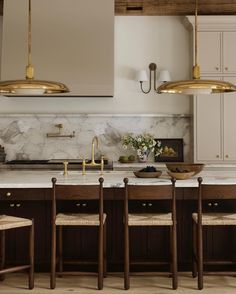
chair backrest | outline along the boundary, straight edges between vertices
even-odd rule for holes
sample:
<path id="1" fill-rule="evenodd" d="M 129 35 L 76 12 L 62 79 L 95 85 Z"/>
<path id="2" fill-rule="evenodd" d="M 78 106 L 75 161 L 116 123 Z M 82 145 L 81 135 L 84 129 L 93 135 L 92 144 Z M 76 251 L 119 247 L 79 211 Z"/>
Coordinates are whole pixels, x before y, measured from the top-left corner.
<path id="1" fill-rule="evenodd" d="M 125 189 L 124 210 L 124 215 L 125 221 L 129 222 L 128 221 L 128 212 L 129 214 L 128 201 L 131 200 L 168 200 L 168 199 L 172 201 L 171 209 L 173 222 L 175 223 L 176 221 L 176 200 L 175 183 L 176 181 L 173 177 L 169 183 L 160 183 L 152 185 L 133 185 L 128 184 L 130 179 L 126 178 L 124 179 Z"/>
<path id="2" fill-rule="evenodd" d="M 57 183 L 57 179 L 56 178 L 52 178 L 52 216 L 53 224 L 56 216 L 56 201 L 59 200 L 99 200 L 99 214 L 100 224 L 102 223 L 103 215 L 103 184 L 104 180 L 102 177 L 98 179 L 98 184 L 90 185 L 65 184 Z"/>
<path id="3" fill-rule="evenodd" d="M 229 184 L 223 184 L 225 185 L 219 184 L 205 184 L 203 183 L 203 179 L 200 177 L 198 177 L 198 224 L 201 225 L 202 223 L 202 200 L 207 199 L 235 199 L 236 197 L 236 185 Z"/>

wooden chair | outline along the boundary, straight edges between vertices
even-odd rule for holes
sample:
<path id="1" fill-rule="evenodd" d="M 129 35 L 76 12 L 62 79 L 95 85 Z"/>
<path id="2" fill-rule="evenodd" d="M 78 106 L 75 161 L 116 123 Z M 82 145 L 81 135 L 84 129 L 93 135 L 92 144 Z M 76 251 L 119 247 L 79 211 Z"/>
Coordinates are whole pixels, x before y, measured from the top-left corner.
<path id="1" fill-rule="evenodd" d="M 98 228 L 98 288 L 100 291 L 103 287 L 103 278 L 106 274 L 106 246 L 105 248 L 106 240 L 106 215 L 103 211 L 103 178 L 99 178 L 98 185 L 78 185 L 56 184 L 57 180 L 56 178 L 52 178 L 53 189 L 52 202 L 52 211 L 51 228 L 52 232 L 51 249 L 51 272 L 50 285 L 51 289 L 54 289 L 56 285 L 56 227 L 60 228 L 59 229 L 59 270 L 60 276 L 67 273 L 63 271 L 63 243 L 62 228 L 65 226 L 94 226 Z M 99 212 L 96 214 L 88 213 L 90 214 L 80 213 L 61 213 L 57 214 L 57 200 L 83 200 L 99 200 Z M 76 265 L 76 260 L 72 262 Z"/>
<path id="2" fill-rule="evenodd" d="M 193 225 L 193 266 L 192 273 L 193 277 L 198 276 L 198 288 L 199 290 L 203 289 L 203 267 L 204 263 L 203 256 L 203 227 L 212 226 L 236 226 L 236 213 L 223 212 L 213 212 L 209 213 L 203 212 L 203 205 L 202 201 L 205 199 L 236 199 L 236 185 L 212 185 L 202 184 L 203 180 L 200 176 L 198 179 L 198 209 L 197 213 L 192 213 Z M 207 264 L 223 264 L 223 261 L 208 261 Z M 226 273 L 235 276 L 236 274 L 235 272 L 230 273 L 228 272 Z M 227 274 L 224 272 L 217 272 L 217 274 Z M 236 263 L 232 261 L 231 264 Z"/>
<path id="3" fill-rule="evenodd" d="M 172 277 L 172 288 L 176 290 L 178 286 L 177 273 L 177 245 L 176 222 L 176 210 L 175 187 L 175 179 L 173 179 L 169 185 L 168 183 L 160 185 L 128 185 L 129 180 L 126 177 L 124 180 L 125 188 L 124 211 L 124 287 L 126 290 L 130 288 L 130 265 L 133 265 L 130 261 L 129 231 L 129 228 L 135 226 L 154 226 L 158 227 L 163 226 L 168 226 L 170 229 L 170 262 L 166 262 L 170 265 L 170 270 Z M 129 213 L 129 200 L 171 200 L 171 206 L 170 213 Z M 155 261 L 154 264 L 158 264 Z"/>
<path id="4" fill-rule="evenodd" d="M 34 224 L 33 220 L 18 217 L 5 215 L 0 215 L 0 235 L 1 239 L 0 244 L 0 251 L 1 257 L 0 255 L 1 260 L 0 269 L 0 280 L 3 281 L 5 277 L 4 274 L 20 271 L 27 269 L 28 269 L 28 285 L 29 289 L 33 289 L 34 287 Z M 23 227 L 29 227 L 29 264 L 5 268 L 5 231 L 12 229 L 18 229 Z"/>

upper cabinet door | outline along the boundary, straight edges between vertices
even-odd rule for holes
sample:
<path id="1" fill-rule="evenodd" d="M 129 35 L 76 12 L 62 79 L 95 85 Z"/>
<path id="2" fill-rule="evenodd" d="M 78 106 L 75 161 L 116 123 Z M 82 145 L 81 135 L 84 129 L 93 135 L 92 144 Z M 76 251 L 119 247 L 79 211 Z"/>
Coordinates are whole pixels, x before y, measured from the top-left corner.
<path id="1" fill-rule="evenodd" d="M 235 134 L 236 118 L 235 112 L 236 106 L 236 93 L 226 93 L 228 94 L 224 94 L 224 105 L 223 109 L 224 113 L 224 160 L 227 161 L 236 161 L 236 138 Z M 236 84 L 236 77 L 225 77 L 225 81 L 226 80 L 235 84 Z"/>
<path id="2" fill-rule="evenodd" d="M 33 64 L 35 71 L 35 78 L 40 79 L 56 81 L 66 84 L 70 89 L 69 96 L 113 96 L 114 88 L 114 0 L 32 0 L 32 54 Z M 3 23 L 2 59 L 1 80 L 24 78 L 27 59 L 27 30 L 28 0 L 8 0 L 4 2 Z"/>
<path id="3" fill-rule="evenodd" d="M 221 33 L 219 32 L 199 32 L 198 34 L 199 42 L 198 40 L 199 58 L 199 62 L 201 69 L 201 73 L 206 73 L 213 74 L 221 72 L 222 69 L 221 64 Z"/>
<path id="4" fill-rule="evenodd" d="M 236 32 L 223 32 L 223 72 L 227 74 L 228 73 L 236 73 L 236 60 L 235 56 L 236 48 Z"/>
<path id="5" fill-rule="evenodd" d="M 204 161 L 215 162 L 222 161 L 223 157 L 222 147 L 221 132 L 222 125 L 221 114 L 221 94 L 215 94 L 213 95 L 198 95 L 195 99 L 195 108 L 194 112 L 195 118 L 195 160 L 199 162 Z"/>

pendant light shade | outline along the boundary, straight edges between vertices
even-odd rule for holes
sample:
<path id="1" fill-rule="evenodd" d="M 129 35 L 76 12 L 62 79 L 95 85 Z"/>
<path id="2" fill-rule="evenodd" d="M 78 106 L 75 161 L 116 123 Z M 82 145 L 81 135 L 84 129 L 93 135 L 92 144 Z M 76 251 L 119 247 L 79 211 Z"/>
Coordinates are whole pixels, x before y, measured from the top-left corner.
<path id="1" fill-rule="evenodd" d="M 32 52 L 31 29 L 31 0 L 29 0 L 28 28 L 28 63 L 26 67 L 26 75 L 25 79 L 14 80 L 0 81 L 0 93 L 3 95 L 8 95 L 25 96 L 23 95 L 31 96 L 35 96 L 47 94 L 54 94 L 70 92 L 67 86 L 62 83 L 58 82 L 43 80 L 38 80 L 34 79 L 34 69 L 32 65 L 32 57 L 31 50 Z"/>
<path id="2" fill-rule="evenodd" d="M 170 82 L 167 82 L 163 84 L 157 89 L 157 93 L 162 94 L 162 93 L 175 94 L 185 94 L 189 95 L 206 94 L 223 93 L 232 92 L 236 91 L 236 86 L 233 84 L 225 81 L 217 80 L 205 80 L 200 78 L 200 67 L 198 64 L 198 18 L 197 20 L 198 12 L 198 0 L 195 0 L 195 23 L 194 27 L 195 31 L 195 50 L 194 54 L 195 60 L 193 68 L 192 79 L 190 80 L 182 80 Z"/>

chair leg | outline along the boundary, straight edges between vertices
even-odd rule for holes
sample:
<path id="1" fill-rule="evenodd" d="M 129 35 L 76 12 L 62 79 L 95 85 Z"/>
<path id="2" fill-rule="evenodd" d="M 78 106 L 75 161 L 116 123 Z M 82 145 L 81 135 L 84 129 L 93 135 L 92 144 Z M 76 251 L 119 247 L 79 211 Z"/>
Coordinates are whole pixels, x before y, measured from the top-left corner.
<path id="1" fill-rule="evenodd" d="M 58 229 L 58 235 L 59 243 L 58 245 L 59 249 L 58 247 L 59 259 L 59 277 L 62 277 L 63 267 L 63 226 L 59 226 Z"/>
<path id="2" fill-rule="evenodd" d="M 104 248 L 103 252 L 104 266 L 103 274 L 104 278 L 107 276 L 107 260 L 106 243 L 107 239 L 106 238 L 106 221 L 104 224 L 104 228 L 103 237 L 104 235 L 103 244 L 103 250 Z"/>
<path id="3" fill-rule="evenodd" d="M 98 289 L 101 290 L 103 289 L 103 273 L 104 265 L 103 260 L 104 262 L 103 254 L 104 256 L 103 241 L 103 237 L 104 239 L 103 232 L 103 224 L 99 226 L 99 230 L 98 251 Z"/>
<path id="4" fill-rule="evenodd" d="M 197 260 L 196 262 L 197 254 L 197 226 L 194 220 L 193 223 L 193 236 L 192 240 L 193 242 L 192 247 L 193 245 L 192 261 L 192 277 L 195 278 L 196 278 L 197 274 Z"/>
<path id="5" fill-rule="evenodd" d="M 202 231 L 202 226 L 198 224 L 197 231 L 197 240 L 198 244 L 197 248 L 198 254 L 198 289 L 201 290 L 203 289 L 203 248 Z"/>
<path id="6" fill-rule="evenodd" d="M 32 225 L 30 226 L 29 237 L 29 260 L 30 264 L 29 273 L 29 289 L 33 289 L 34 287 L 34 220 L 32 220 Z"/>
<path id="7" fill-rule="evenodd" d="M 51 267 L 50 284 L 50 288 L 53 289 L 56 287 L 56 226 L 57 225 L 53 224 L 52 228 L 52 232 L 51 249 Z"/>
<path id="8" fill-rule="evenodd" d="M 169 227 L 170 229 L 169 233 L 170 231 L 170 271 L 172 277 L 173 267 L 173 245 L 172 240 L 173 242 L 172 237 L 172 226 Z"/>
<path id="9" fill-rule="evenodd" d="M 176 227 L 175 224 L 172 228 L 172 287 L 174 290 L 178 288 L 178 281 L 177 258 L 177 238 Z"/>
<path id="10" fill-rule="evenodd" d="M 124 289 L 127 290 L 130 288 L 130 284 L 129 269 L 130 266 L 129 261 L 129 229 L 128 225 L 125 225 L 124 230 Z"/>
<path id="11" fill-rule="evenodd" d="M 4 269 L 5 263 L 5 231 L 3 231 L 5 230 L 1 231 L 0 248 L 1 252 L 0 250 L 1 257 L 0 255 L 1 259 L 0 270 Z M 1 275 L 0 276 L 0 281 L 3 281 L 5 279 L 5 275 L 3 274 Z"/>

